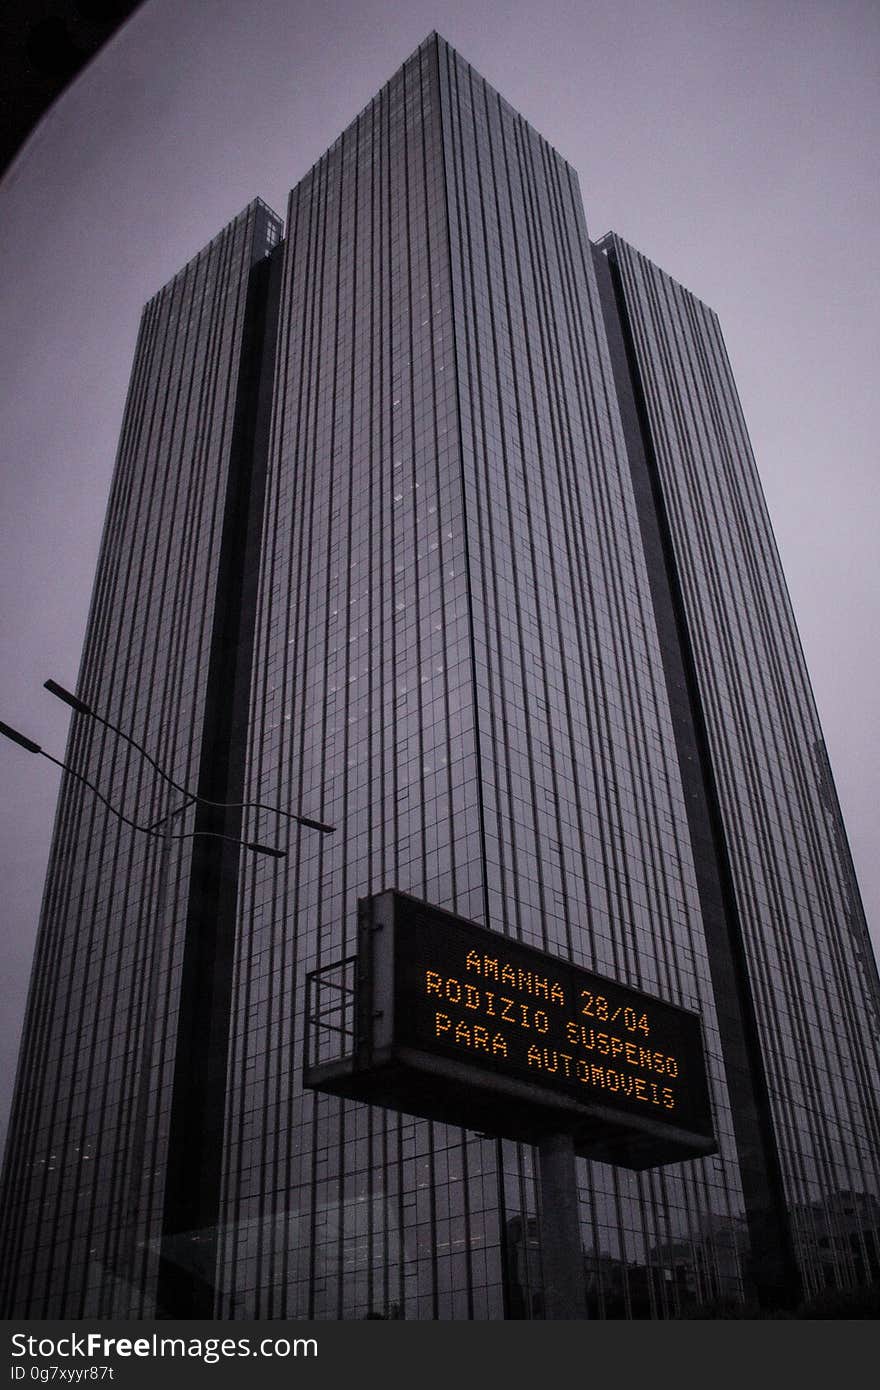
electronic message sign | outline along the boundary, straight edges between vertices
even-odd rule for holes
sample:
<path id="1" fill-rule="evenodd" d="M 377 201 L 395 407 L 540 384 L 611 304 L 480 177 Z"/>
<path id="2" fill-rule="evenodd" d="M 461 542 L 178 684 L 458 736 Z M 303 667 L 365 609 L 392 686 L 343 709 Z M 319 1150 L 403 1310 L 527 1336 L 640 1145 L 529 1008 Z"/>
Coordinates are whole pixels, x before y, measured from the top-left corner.
<path id="1" fill-rule="evenodd" d="M 351 1046 L 329 1061 L 306 1060 L 306 1085 L 501 1136 L 534 1142 L 551 1132 L 572 1134 L 578 1153 L 637 1169 L 715 1152 L 700 1016 L 390 889 L 359 903 L 359 943 L 353 992 Z"/>

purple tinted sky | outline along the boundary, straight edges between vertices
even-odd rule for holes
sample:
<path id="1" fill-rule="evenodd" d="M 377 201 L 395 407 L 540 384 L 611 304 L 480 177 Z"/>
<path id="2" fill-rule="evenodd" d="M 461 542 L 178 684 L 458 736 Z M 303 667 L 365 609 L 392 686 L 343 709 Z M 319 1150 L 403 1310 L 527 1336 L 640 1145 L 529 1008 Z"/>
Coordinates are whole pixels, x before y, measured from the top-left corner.
<path id="1" fill-rule="evenodd" d="M 878 785 L 878 388 L 880 284 L 876 266 L 880 220 L 880 10 L 874 0 L 656 0 L 405 0 L 149 0 L 55 106 L 0 187 L 0 439 L 3 451 L 0 505 L 0 716 L 61 755 L 67 726 L 64 709 L 40 688 L 47 675 L 74 686 L 133 346 L 142 303 L 256 194 L 284 214 L 287 192 L 428 32 L 436 28 L 552 142 L 579 172 L 591 234 L 618 231 L 719 311 L 795 605 L 875 942 L 880 938 L 880 868 L 874 806 Z M 0 868 L 5 921 L 0 946 L 0 1128 L 5 1121 L 59 779 L 50 765 L 5 743 L 0 750 Z"/>

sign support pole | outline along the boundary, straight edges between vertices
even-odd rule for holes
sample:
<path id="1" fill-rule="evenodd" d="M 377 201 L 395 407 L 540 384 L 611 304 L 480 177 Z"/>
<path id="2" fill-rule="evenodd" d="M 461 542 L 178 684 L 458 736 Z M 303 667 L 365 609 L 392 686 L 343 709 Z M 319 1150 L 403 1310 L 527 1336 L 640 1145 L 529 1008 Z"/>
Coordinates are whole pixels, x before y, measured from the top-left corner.
<path id="1" fill-rule="evenodd" d="M 558 1133 L 543 1137 L 538 1142 L 538 1194 L 544 1285 L 545 1318 L 549 1320 L 581 1320 L 587 1318 L 585 1272 L 580 1230 L 574 1144 L 571 1134 Z"/>

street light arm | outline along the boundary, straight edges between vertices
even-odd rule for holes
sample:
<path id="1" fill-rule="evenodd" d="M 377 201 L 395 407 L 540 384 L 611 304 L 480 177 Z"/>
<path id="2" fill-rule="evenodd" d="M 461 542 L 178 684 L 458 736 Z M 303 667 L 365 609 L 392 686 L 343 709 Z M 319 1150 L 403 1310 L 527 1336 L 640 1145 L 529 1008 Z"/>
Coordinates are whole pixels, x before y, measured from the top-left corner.
<path id="1" fill-rule="evenodd" d="M 156 833 L 127 816 L 110 802 L 90 779 L 64 762 L 58 759 L 41 748 L 36 749 L 39 754 L 85 785 L 106 808 L 122 822 L 135 830 L 151 834 Z"/>
<path id="2" fill-rule="evenodd" d="M 0 720 L 0 733 L 28 751 L 35 754 L 39 754 L 43 751 L 40 746 L 22 734 Z"/>
<path id="3" fill-rule="evenodd" d="M 122 823 L 137 831 L 165 840 L 182 840 L 203 836 L 225 840 L 261 854 L 277 858 L 286 858 L 286 852 L 257 842 L 244 841 L 232 836 L 213 831 L 199 830 L 178 835 L 170 835 L 165 832 L 136 822 L 112 804 L 88 777 L 52 755 L 37 744 L 10 726 L 0 720 L 0 733 L 27 751 L 42 756 L 85 785 L 106 808 Z"/>
<path id="4" fill-rule="evenodd" d="M 138 744 L 135 739 L 92 708 L 74 694 L 50 678 L 43 683 L 45 688 L 75 711 L 96 721 L 109 729 L 137 749 L 137 750 L 162 778 L 174 788 L 187 796 L 191 794 L 161 768 L 145 748 Z"/>
<path id="5" fill-rule="evenodd" d="M 278 807 L 259 802 L 228 803 L 216 801 L 191 792 L 168 774 L 156 761 L 144 747 L 129 734 L 93 709 L 78 697 L 51 678 L 44 681 L 44 688 L 61 700 L 75 711 L 99 722 L 134 747 L 156 772 L 161 777 L 178 792 L 207 806 L 220 809 L 251 809 L 262 810 L 282 816 L 306 828 L 314 829 L 324 833 L 333 833 L 335 827 L 312 818 L 296 814 Z"/>

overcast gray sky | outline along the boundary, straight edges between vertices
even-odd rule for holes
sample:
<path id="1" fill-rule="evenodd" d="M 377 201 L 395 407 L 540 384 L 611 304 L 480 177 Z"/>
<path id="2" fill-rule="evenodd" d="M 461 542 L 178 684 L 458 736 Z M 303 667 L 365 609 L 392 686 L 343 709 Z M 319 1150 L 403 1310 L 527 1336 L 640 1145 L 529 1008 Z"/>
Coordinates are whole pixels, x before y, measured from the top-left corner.
<path id="1" fill-rule="evenodd" d="M 438 29 L 579 171 L 591 235 L 614 228 L 718 311 L 739 386 L 796 611 L 875 942 L 880 940 L 880 859 L 874 807 L 880 777 L 878 746 L 878 406 L 880 169 L 880 7 L 873 0 L 485 0 L 149 0 L 56 104 L 0 186 L 0 716 L 61 756 L 67 727 L 64 709 L 40 688 L 47 675 L 74 686 L 140 306 L 256 194 L 284 215 L 288 191 L 430 30 Z M 0 1130 L 5 1124 L 59 778 L 51 766 L 5 743 L 0 750 L 0 884 L 5 922 L 0 944 Z"/>

